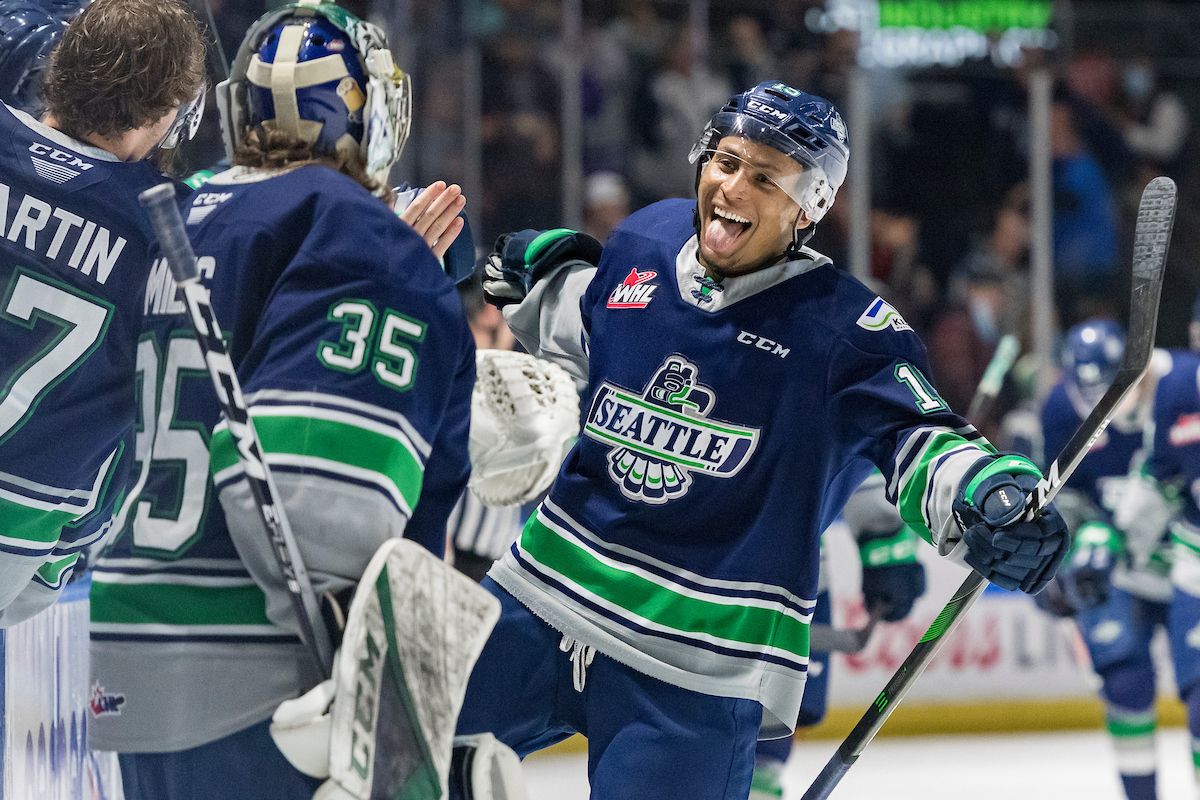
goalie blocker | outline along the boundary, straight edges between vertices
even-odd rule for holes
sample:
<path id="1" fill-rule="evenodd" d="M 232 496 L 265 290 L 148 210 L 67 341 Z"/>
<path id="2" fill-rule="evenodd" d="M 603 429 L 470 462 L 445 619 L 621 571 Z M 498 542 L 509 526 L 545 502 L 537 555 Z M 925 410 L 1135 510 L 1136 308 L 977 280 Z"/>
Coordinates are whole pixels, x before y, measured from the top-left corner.
<path id="1" fill-rule="evenodd" d="M 476 782 L 467 796 L 485 800 L 521 800 L 525 796 L 517 757 L 494 740 L 454 742 L 454 729 L 470 672 L 499 615 L 499 603 L 486 591 L 413 542 L 396 538 L 383 544 L 369 563 L 351 604 L 342 645 L 336 657 L 333 676 L 300 698 L 282 703 L 272 718 L 271 733 L 281 751 L 296 768 L 312 777 L 326 778 L 313 800 L 434 800 L 448 796 L 451 758 L 476 762 L 468 777 Z"/>

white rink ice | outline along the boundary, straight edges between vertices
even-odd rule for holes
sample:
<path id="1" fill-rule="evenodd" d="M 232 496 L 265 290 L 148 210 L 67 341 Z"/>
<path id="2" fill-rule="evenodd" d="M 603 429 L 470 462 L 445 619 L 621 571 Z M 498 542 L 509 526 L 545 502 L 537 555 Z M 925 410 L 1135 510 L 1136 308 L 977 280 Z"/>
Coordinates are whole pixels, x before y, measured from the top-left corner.
<path id="1" fill-rule="evenodd" d="M 986 800 L 1124 800 L 1106 736 L 1102 731 L 1056 733 L 879 738 L 870 744 L 833 793 L 830 800 L 938 800 L 942 798 Z M 586 756 L 572 755 L 535 755 L 524 761 L 530 800 L 587 800 Z M 1161 729 L 1158 739 L 1159 772 L 1158 776 L 1159 800 L 1195 800 L 1189 738 L 1183 728 Z M 785 800 L 798 800 L 835 750 L 836 740 L 796 743 L 785 777 Z"/>

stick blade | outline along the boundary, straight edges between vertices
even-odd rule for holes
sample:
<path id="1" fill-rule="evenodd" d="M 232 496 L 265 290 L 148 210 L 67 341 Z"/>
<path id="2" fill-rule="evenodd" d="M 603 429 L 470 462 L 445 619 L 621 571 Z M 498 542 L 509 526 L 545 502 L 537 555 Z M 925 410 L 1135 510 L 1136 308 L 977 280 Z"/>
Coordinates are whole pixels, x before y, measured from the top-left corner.
<path id="1" fill-rule="evenodd" d="M 1149 363 L 1155 339 L 1159 302 L 1168 251 L 1176 210 L 1177 188 L 1173 180 L 1167 177 L 1156 177 L 1145 187 L 1139 206 L 1133 247 L 1132 284 L 1129 335 L 1120 371 L 1132 370 L 1140 374 Z"/>

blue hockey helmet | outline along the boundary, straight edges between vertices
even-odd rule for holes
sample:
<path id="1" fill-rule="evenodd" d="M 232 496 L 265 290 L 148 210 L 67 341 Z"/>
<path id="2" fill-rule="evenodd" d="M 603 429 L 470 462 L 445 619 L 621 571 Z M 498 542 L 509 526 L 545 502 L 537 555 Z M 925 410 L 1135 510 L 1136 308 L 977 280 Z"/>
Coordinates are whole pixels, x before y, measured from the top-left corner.
<path id="1" fill-rule="evenodd" d="M 1064 347 L 1062 362 L 1063 379 L 1068 396 L 1077 412 L 1085 418 L 1091 411 L 1116 376 L 1124 350 L 1125 336 L 1123 328 L 1112 320 L 1095 319 L 1080 323 L 1068 331 Z"/>
<path id="2" fill-rule="evenodd" d="M 847 172 L 849 149 L 846 125 L 833 105 L 822 98 L 802 92 L 778 81 L 766 81 L 749 90 L 734 96 L 712 117 L 692 149 L 688 161 L 701 165 L 708 160 L 724 137 L 738 136 L 771 146 L 805 167 L 793 182 L 777 183 L 801 208 L 812 223 L 818 222 L 830 208 Z"/>
<path id="3" fill-rule="evenodd" d="M 333 3 L 313 2 L 289 5 L 263 15 L 250 29 L 239 48 L 229 79 L 217 87 L 225 145 L 230 158 L 253 125 L 283 131 L 312 144 L 317 154 L 356 153 L 370 175 L 384 181 L 404 146 L 411 122 L 411 89 L 409 76 L 396 67 L 381 28 L 361 20 Z"/>
<path id="4" fill-rule="evenodd" d="M 0 101 L 38 117 L 45 108 L 41 90 L 41 76 L 49 63 L 49 56 L 59 41 L 66 26 L 65 15 L 55 14 L 41 3 L 30 0 L 4 0 L 0 5 Z M 82 6 L 76 2 L 75 10 Z"/>

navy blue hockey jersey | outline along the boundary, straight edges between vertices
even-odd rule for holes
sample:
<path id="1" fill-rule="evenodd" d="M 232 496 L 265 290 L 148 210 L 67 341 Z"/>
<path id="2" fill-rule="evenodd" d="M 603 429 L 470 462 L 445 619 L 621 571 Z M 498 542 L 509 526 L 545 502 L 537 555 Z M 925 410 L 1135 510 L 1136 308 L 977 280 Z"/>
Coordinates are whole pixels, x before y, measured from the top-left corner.
<path id="1" fill-rule="evenodd" d="M 1141 425 L 1123 431 L 1120 422 L 1113 421 L 1099 437 L 1068 479 L 1064 487 L 1084 494 L 1106 523 L 1112 524 L 1112 512 L 1119 501 L 1120 485 L 1127 478 L 1135 453 L 1142 449 L 1144 434 Z M 1084 419 L 1072 404 L 1064 384 L 1059 383 L 1052 390 L 1042 407 L 1042 426 L 1046 459 L 1057 457 Z"/>
<path id="2" fill-rule="evenodd" d="M 75 564 L 79 551 L 105 535 L 125 490 L 131 462 L 135 361 L 152 231 L 136 195 L 164 179 L 148 162 L 123 163 L 109 153 L 74 140 L 0 104 L 0 306 L 0 624 L 11 624 L 52 603 Z"/>
<path id="3" fill-rule="evenodd" d="M 782 735 L 795 721 L 808 661 L 808 627 L 817 595 L 819 537 L 874 466 L 880 467 L 907 523 L 948 550 L 953 545 L 949 507 L 963 471 L 991 449 L 976 431 L 946 406 L 929 382 L 924 346 L 893 308 L 817 253 L 725 282 L 717 290 L 703 284 L 692 220 L 692 201 L 663 201 L 632 215 L 611 237 L 582 297 L 565 292 L 573 279 L 559 275 L 539 283 L 520 308 L 507 313 L 520 339 L 536 355 L 563 361 L 587 382 L 579 437 L 548 496 L 491 576 L 557 629 L 649 675 L 695 691 L 760 700 L 767 734 Z"/>
<path id="4" fill-rule="evenodd" d="M 389 537 L 405 535 L 440 555 L 444 549 L 446 520 L 469 475 L 467 439 L 475 349 L 458 294 L 424 241 L 367 190 L 330 168 L 307 165 L 284 173 L 236 168 L 216 176 L 183 205 L 183 217 L 265 452 L 316 591 L 340 591 L 356 584 L 372 554 Z M 94 746 L 104 749 L 172 751 L 211 741 L 268 717 L 281 700 L 296 696 L 311 684 L 288 596 L 250 494 L 181 298 L 163 259 L 155 259 L 146 291 L 146 317 L 138 364 L 143 378 L 136 451 L 141 477 L 127 522 L 95 570 L 91 598 L 93 675 L 106 691 L 126 698 L 120 714 L 98 718 L 91 729 Z"/>

